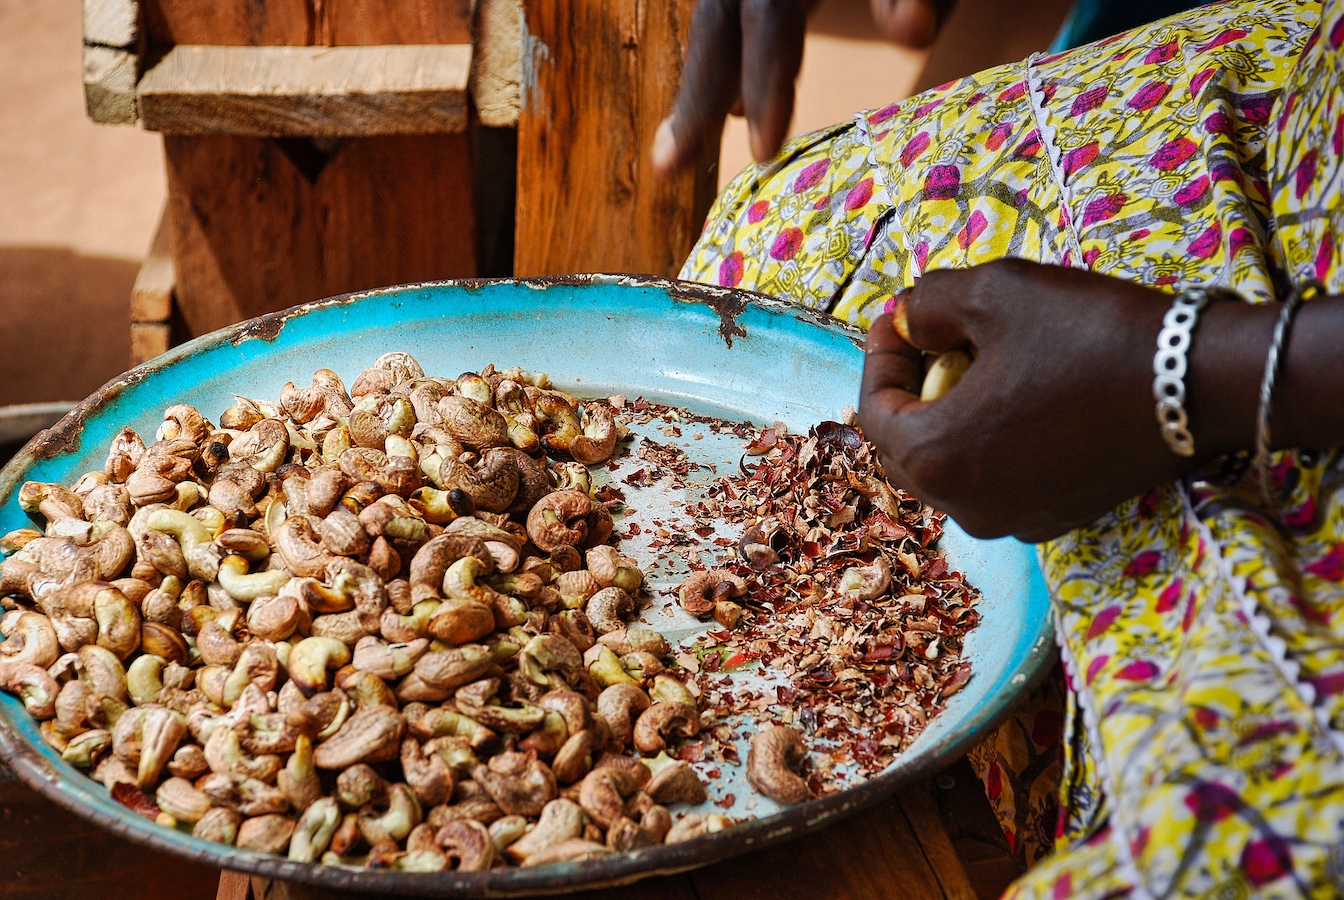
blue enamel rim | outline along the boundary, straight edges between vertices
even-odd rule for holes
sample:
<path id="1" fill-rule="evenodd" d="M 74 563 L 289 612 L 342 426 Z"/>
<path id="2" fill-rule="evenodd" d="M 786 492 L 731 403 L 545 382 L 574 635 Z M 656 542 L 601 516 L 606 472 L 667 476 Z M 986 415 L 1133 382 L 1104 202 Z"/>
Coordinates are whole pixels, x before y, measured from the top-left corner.
<path id="1" fill-rule="evenodd" d="M 587 381 L 560 382 L 567 389 L 597 395 L 618 391 L 689 405 L 693 411 L 786 423 L 798 429 L 856 403 L 862 360 L 862 332 L 833 319 L 759 295 L 670 280 L 627 276 L 587 275 L 531 280 L 437 282 L 345 295 L 254 319 L 202 336 L 113 380 L 32 441 L 0 472 L 0 534 L 32 523 L 17 505 L 17 489 L 26 480 L 69 482 L 89 468 L 100 468 L 110 439 L 124 425 L 152 435 L 163 409 L 175 401 L 222 409 L 232 392 L 275 398 L 280 385 L 327 365 L 350 377 L 387 349 L 409 350 L 431 371 L 448 372 L 437 358 L 450 351 L 460 372 L 494 361 L 541 371 L 586 373 Z M 960 756 L 1006 717 L 1021 694 L 1045 675 L 1055 657 L 1047 592 L 1032 549 L 1011 539 L 979 542 L 949 522 L 943 543 L 951 563 L 986 593 L 985 622 L 968 638 L 967 651 L 976 668 L 970 683 L 916 743 L 881 774 L 847 790 L 689 842 L 643 849 L 602 859 L 537 868 L 422 874 L 292 863 L 282 857 L 213 844 L 154 824 L 116 803 L 101 786 L 59 758 L 16 698 L 0 694 L 0 755 L 23 781 L 55 803 L 129 840 L 210 866 L 331 888 L 401 895 L 479 897 L 555 893 L 627 883 L 647 876 L 681 871 L 807 834 L 882 800 L 904 782 L 930 774 Z M 359 360 L 343 370 L 332 359 Z"/>

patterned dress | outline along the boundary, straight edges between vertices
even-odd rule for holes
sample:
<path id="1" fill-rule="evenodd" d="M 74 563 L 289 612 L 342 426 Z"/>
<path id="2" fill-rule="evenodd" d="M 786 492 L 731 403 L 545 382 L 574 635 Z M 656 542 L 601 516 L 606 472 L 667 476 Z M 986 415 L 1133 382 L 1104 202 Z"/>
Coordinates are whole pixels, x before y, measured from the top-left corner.
<path id="1" fill-rule="evenodd" d="M 1078 49 L 990 70 L 789 143 L 774 162 L 745 170 L 720 197 L 682 277 L 779 295 L 865 326 L 924 271 L 1014 257 L 1079 267 L 1175 291 L 1198 285 L 1230 286 L 1251 302 L 1270 302 L 1312 277 L 1337 294 L 1344 288 L 1344 0 L 1231 0 Z M 1251 479 L 1214 471 L 1134 497 L 1090 526 L 1040 547 L 1069 688 L 1063 721 L 1047 697 L 1039 697 L 976 754 L 1011 839 L 1026 852 L 1053 836 L 1055 852 L 1037 863 L 1011 890 L 1028 897 L 1334 897 L 1344 891 L 1344 455 L 1328 450 L 1278 453 L 1269 503 Z M 1062 746 L 1062 772 L 1051 749 Z"/>

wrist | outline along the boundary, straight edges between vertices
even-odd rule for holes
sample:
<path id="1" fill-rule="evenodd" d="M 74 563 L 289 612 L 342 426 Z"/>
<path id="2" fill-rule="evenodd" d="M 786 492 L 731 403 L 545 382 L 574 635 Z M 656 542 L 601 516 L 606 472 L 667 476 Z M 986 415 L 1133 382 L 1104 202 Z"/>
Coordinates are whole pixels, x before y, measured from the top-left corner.
<path id="1" fill-rule="evenodd" d="M 1254 447 L 1260 383 L 1278 312 L 1277 304 L 1254 304 L 1242 302 L 1218 301 L 1209 305 L 1203 312 L 1189 352 L 1186 380 L 1187 394 L 1186 405 L 1198 459 L 1205 460 Z"/>

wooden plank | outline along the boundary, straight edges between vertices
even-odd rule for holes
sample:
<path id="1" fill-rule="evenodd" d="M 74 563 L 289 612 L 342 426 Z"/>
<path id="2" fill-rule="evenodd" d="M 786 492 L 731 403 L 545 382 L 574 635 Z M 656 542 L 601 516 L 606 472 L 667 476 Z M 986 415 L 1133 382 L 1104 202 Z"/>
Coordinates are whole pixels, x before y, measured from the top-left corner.
<path id="1" fill-rule="evenodd" d="M 139 7 L 136 0 L 83 0 L 83 43 L 130 50 L 137 46 L 139 38 Z"/>
<path id="2" fill-rule="evenodd" d="M 867 900 L 874 898 L 901 898 L 905 900 L 944 900 L 950 896 L 920 846 L 926 835 L 916 832 L 903 814 L 900 802 L 895 798 L 805 838 L 738 857 L 690 873 L 699 900 Z"/>
<path id="3" fill-rule="evenodd" d="M 626 887 L 563 894 L 566 900 L 698 900 L 686 875 L 676 875 L 643 880 Z M 321 889 L 299 884 L 274 881 L 254 876 L 251 881 L 252 897 L 256 900 L 386 900 L 385 896 Z M 222 892 L 218 900 L 223 900 Z"/>
<path id="4" fill-rule="evenodd" d="M 312 45 L 352 46 L 374 44 L 458 44 L 470 41 L 471 0 L 316 0 L 143 0 L 150 45 L 166 49 L 177 44 L 202 44 L 243 46 Z"/>
<path id="5" fill-rule="evenodd" d="M 470 45 L 336 48 L 278 47 L 224 47 L 193 45 L 175 47 L 141 79 L 137 96 L 145 129 L 173 134 L 231 134 L 255 136 L 356 136 L 460 133 L 466 130 L 466 90 L 471 54 Z"/>
<path id="6" fill-rule="evenodd" d="M 51 804 L 12 777 L 0 783 L 0 896 L 8 900 L 65 900 L 91 897 L 100 900 L 212 900 L 219 871 L 127 842 Z"/>
<path id="7" fill-rule="evenodd" d="M 216 900 L 252 900 L 253 896 L 250 876 L 239 872 L 223 871 L 220 877 Z"/>
<path id="8" fill-rule="evenodd" d="M 336 46 L 348 46 L 378 44 L 465 44 L 471 42 L 471 0 L 327 0 L 321 6 L 326 22 L 324 34 L 326 43 Z"/>
<path id="9" fill-rule="evenodd" d="M 522 0 L 479 0 L 474 14 L 473 31 L 473 53 L 470 88 L 477 115 L 483 125 L 494 127 L 512 127 L 518 125 L 523 13 Z"/>
<path id="10" fill-rule="evenodd" d="M 526 0 L 520 109 L 515 274 L 522 276 L 584 271 L 617 271 L 674 275 L 690 249 L 712 198 L 716 178 L 717 142 L 708 142 L 704 163 L 676 178 L 662 180 L 652 172 L 650 152 L 658 123 L 669 110 L 679 81 L 693 0 L 613 0 L 600 4 L 576 0 Z"/>
<path id="11" fill-rule="evenodd" d="M 133 367 L 168 351 L 171 345 L 171 327 L 169 323 L 133 322 L 130 325 L 130 363 Z"/>
<path id="12" fill-rule="evenodd" d="M 133 285 L 131 301 L 131 321 L 145 323 L 166 323 L 171 318 L 175 273 L 170 244 L 166 210 L 161 216 L 150 246 Z"/>
<path id="13" fill-rule="evenodd" d="M 919 847 L 938 881 L 944 896 L 950 900 L 978 900 L 978 896 L 970 881 L 951 841 L 928 784 L 924 782 L 916 782 L 897 794 L 897 801 L 909 824 L 912 832 L 918 839 Z"/>
<path id="14" fill-rule="evenodd" d="M 93 122 L 108 124 L 133 124 L 137 118 L 136 82 L 138 71 L 138 58 L 134 52 L 97 45 L 85 45 L 83 49 L 83 77 L 86 113 Z"/>
<path id="15" fill-rule="evenodd" d="M 148 46 L 162 50 L 181 44 L 237 45 L 245 46 L 306 45 L 320 43 L 323 26 L 318 14 L 324 4 L 310 0 L 158 0 L 141 0 L 144 12 L 144 25 Z"/>
<path id="16" fill-rule="evenodd" d="M 475 275 L 476 259 L 469 144 L 465 135 L 360 138 L 320 145 L 306 140 L 281 141 L 227 136 L 165 138 L 170 225 L 177 271 L 176 303 L 189 337 L 262 313 L 345 292 L 408 282 Z"/>

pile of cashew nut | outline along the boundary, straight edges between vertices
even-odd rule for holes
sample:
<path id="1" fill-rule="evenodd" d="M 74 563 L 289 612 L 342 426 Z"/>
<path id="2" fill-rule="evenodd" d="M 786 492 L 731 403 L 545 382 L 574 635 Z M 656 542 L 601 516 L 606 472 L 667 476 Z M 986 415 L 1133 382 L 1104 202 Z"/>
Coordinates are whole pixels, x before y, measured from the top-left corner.
<path id="1" fill-rule="evenodd" d="M 733 823 L 723 815 L 687 812 L 675 820 L 667 805 L 702 803 L 706 786 L 667 745 L 702 728 L 695 695 L 664 666 L 673 650 L 660 633 L 632 624 L 644 573 L 610 544 L 612 517 L 593 497 L 587 468 L 610 457 L 622 432 L 605 402 L 581 403 L 528 372 L 486 370 L 452 379 L 428 377 L 410 355 L 391 352 L 360 374 L 348 392 L 334 371 L 318 371 L 308 389 L 286 384 L 277 403 L 240 398 L 213 424 L 191 405 L 171 406 L 151 443 L 126 428 L 112 444 L 103 470 L 86 473 L 74 486 L 25 483 L 18 500 L 39 525 L 0 537 L 0 593 L 7 611 L 0 620 L 0 688 L 19 696 L 52 747 L 147 817 L 210 840 L 308 862 L 360 864 L 411 871 L 466 870 L 578 860 L 713 832 Z M 763 743 L 752 781 L 796 789 L 780 770 L 797 761 L 793 742 L 779 735 Z"/>

